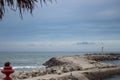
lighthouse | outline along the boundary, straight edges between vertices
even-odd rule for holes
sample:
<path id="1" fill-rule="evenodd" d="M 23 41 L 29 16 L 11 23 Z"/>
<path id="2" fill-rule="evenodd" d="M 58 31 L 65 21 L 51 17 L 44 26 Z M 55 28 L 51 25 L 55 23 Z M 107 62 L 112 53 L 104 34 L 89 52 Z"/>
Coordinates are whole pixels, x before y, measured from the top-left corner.
<path id="1" fill-rule="evenodd" d="M 104 47 L 102 45 L 101 49 L 101 53 L 104 54 Z"/>

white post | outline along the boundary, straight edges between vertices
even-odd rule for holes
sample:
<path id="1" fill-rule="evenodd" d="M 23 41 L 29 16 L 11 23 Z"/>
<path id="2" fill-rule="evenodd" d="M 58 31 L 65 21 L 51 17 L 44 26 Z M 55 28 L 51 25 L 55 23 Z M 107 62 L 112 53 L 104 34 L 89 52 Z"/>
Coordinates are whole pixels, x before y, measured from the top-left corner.
<path id="1" fill-rule="evenodd" d="M 104 52 L 103 53 L 104 48 L 102 45 L 102 47 L 102 55 Z"/>

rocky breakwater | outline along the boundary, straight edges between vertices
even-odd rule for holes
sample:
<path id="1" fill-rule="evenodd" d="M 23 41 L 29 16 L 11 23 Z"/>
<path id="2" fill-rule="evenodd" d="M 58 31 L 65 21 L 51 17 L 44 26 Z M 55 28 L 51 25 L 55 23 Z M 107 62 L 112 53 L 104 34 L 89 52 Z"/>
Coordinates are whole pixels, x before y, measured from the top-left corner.
<path id="1" fill-rule="evenodd" d="M 68 69 L 68 72 L 71 71 L 85 70 L 95 68 L 99 68 L 97 67 L 101 68 L 110 67 L 117 66 L 115 65 L 109 64 L 98 62 L 103 59 L 104 60 L 105 60 L 109 58 L 109 55 L 85 55 L 83 56 L 77 55 L 75 56 L 68 56 L 60 57 L 52 58 L 44 63 L 43 65 L 47 66 L 47 68 L 55 68 L 53 69 L 57 68 L 57 70 L 60 70 L 61 68 L 64 69 Z"/>
<path id="2" fill-rule="evenodd" d="M 91 60 L 100 61 L 109 61 L 116 60 L 120 60 L 120 54 L 110 53 L 108 54 L 88 54 L 84 55 L 88 58 L 87 59 Z"/>
<path id="3" fill-rule="evenodd" d="M 113 58 L 111 58 L 116 56 L 102 55 L 86 55 L 82 56 L 76 55 L 78 56 L 68 56 L 58 57 L 54 57 L 47 61 L 43 64 L 44 66 L 45 64 L 46 68 L 33 70 L 28 72 L 22 72 L 17 75 L 15 75 L 13 76 L 14 80 L 100 80 L 100 79 L 111 75 L 118 74 L 120 71 L 120 66 L 117 65 L 102 63 L 98 61 L 103 60 L 109 60 L 109 58 L 113 60 Z"/>
<path id="4" fill-rule="evenodd" d="M 108 64 L 105 66 L 107 67 L 97 67 L 99 66 L 95 67 L 99 69 L 91 70 L 90 70 L 84 73 L 86 77 L 90 80 L 102 80 L 104 78 L 109 78 L 111 76 L 116 75 L 120 75 L 120 65 L 109 64 L 109 66 L 107 66 Z M 87 54 L 85 55 L 88 60 L 96 61 L 101 63 L 101 61 L 107 61 L 120 60 L 120 54 L 110 53 L 108 54 Z"/>

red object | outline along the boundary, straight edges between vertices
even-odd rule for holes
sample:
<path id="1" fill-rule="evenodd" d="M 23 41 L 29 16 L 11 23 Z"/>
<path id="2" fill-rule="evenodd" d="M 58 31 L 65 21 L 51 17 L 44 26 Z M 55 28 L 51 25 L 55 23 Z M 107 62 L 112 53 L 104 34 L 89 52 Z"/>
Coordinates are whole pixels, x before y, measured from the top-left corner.
<path id="1" fill-rule="evenodd" d="M 14 71 L 11 66 L 4 66 L 4 68 L 1 72 L 6 75 L 6 77 L 2 79 L 5 80 L 11 80 L 13 79 L 9 77 L 10 75 L 10 74 L 14 73 Z"/>

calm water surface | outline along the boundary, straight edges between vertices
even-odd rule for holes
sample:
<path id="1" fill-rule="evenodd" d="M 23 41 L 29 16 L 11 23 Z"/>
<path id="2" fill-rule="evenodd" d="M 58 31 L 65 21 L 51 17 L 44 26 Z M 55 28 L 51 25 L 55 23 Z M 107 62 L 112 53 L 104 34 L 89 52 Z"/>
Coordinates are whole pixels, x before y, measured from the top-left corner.
<path id="1" fill-rule="evenodd" d="M 115 60 L 113 61 L 102 61 L 106 63 L 113 64 L 120 65 L 120 60 Z M 116 75 L 109 78 L 103 80 L 120 80 L 120 75 Z"/>

